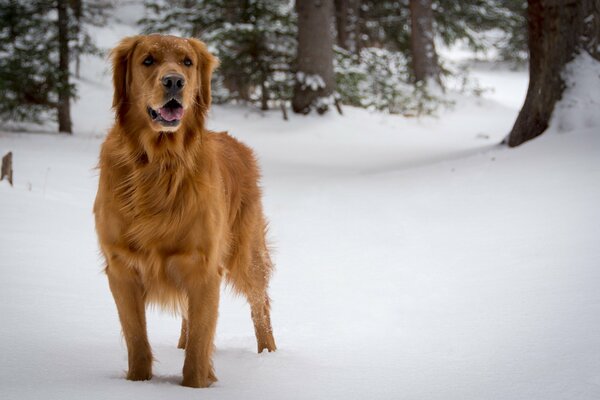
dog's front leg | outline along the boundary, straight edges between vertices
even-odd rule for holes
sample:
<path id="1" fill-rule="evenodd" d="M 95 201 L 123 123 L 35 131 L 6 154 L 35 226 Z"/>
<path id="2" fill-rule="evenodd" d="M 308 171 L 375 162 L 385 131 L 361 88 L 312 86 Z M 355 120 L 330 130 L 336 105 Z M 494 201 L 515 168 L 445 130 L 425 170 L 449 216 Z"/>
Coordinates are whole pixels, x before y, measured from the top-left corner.
<path id="1" fill-rule="evenodd" d="M 110 288 L 116 303 L 124 337 L 126 341 L 128 353 L 128 380 L 149 380 L 152 376 L 152 355 L 147 336 L 145 313 L 145 306 L 143 296 L 143 287 L 135 271 L 123 264 L 117 256 L 112 256 L 106 270 Z"/>
<path id="2" fill-rule="evenodd" d="M 183 369 L 183 378 L 182 385 L 197 388 L 205 388 L 217 380 L 213 368 L 212 359 L 213 343 L 217 320 L 220 290 L 220 277 L 217 266 L 210 262 L 203 256 L 175 256 L 170 259 L 170 272 L 178 276 L 176 280 L 180 283 L 188 298 L 188 305 L 186 326 L 187 330 L 187 338 L 185 346 L 185 359 Z"/>
<path id="3" fill-rule="evenodd" d="M 208 386 L 217 380 L 213 370 L 212 359 L 213 344 L 218 312 L 220 278 L 217 273 L 210 277 L 200 286 L 188 292 L 188 337 L 186 345 L 186 352 L 183 370 L 183 386 L 203 388 Z"/>

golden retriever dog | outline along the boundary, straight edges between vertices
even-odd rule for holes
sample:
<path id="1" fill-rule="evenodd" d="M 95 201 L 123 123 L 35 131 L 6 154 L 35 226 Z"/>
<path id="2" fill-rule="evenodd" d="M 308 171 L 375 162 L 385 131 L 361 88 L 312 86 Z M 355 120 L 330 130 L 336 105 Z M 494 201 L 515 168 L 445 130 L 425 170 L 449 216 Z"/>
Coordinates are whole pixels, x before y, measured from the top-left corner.
<path id="1" fill-rule="evenodd" d="M 105 259 L 109 285 L 116 304 L 128 353 L 128 380 L 151 380 L 153 358 L 146 331 L 145 308 L 147 304 L 155 304 L 181 313 L 183 317 L 179 347 L 185 349 L 182 386 L 207 387 L 217 380 L 213 370 L 212 355 L 222 277 L 248 299 L 259 351 L 276 349 L 271 327 L 269 299 L 267 292 L 272 266 L 265 239 L 266 223 L 262 208 L 257 163 L 250 149 L 226 133 L 211 132 L 205 128 L 205 120 L 211 101 L 211 75 L 218 62 L 201 41 L 162 35 L 126 37 L 112 52 L 115 122 L 101 148 L 99 186 L 94 207 L 96 226 L 101 251 Z"/>

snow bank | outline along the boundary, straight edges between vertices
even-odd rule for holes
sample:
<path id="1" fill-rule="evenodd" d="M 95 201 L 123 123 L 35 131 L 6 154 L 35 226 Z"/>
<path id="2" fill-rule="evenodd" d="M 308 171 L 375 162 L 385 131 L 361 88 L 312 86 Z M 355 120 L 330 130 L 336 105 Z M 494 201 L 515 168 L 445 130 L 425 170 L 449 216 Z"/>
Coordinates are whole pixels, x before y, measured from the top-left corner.
<path id="1" fill-rule="evenodd" d="M 557 103 L 554 110 L 550 129 L 556 131 L 563 132 L 595 127 L 600 127 L 600 62 L 596 60 L 586 52 L 583 52 L 566 66 L 563 75 L 565 81 L 566 87 L 561 100 Z"/>

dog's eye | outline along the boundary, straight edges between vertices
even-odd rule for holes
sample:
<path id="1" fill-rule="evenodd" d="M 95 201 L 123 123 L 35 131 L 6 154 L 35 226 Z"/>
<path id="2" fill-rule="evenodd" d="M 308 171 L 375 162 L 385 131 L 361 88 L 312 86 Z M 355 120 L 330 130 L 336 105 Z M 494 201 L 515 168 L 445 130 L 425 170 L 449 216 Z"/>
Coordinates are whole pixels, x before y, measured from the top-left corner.
<path id="1" fill-rule="evenodd" d="M 190 66 L 192 65 L 192 61 L 188 58 L 185 58 L 183 62 L 185 66 Z"/>
<path id="2" fill-rule="evenodd" d="M 147 66 L 151 66 L 154 62 L 154 58 L 152 56 L 148 56 L 144 59 L 143 64 Z"/>

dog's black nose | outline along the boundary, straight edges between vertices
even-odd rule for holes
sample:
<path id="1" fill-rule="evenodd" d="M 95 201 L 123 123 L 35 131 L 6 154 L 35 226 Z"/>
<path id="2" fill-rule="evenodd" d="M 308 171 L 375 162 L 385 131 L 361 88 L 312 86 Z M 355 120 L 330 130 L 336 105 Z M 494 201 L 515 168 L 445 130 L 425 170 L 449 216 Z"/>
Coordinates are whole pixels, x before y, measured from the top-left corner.
<path id="1" fill-rule="evenodd" d="M 182 75 L 178 74 L 170 74 L 162 77 L 162 83 L 165 88 L 171 93 L 176 93 L 180 91 L 184 87 L 185 83 L 185 79 Z"/>

